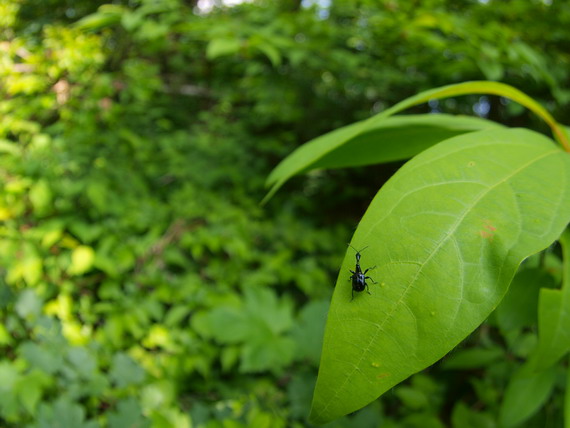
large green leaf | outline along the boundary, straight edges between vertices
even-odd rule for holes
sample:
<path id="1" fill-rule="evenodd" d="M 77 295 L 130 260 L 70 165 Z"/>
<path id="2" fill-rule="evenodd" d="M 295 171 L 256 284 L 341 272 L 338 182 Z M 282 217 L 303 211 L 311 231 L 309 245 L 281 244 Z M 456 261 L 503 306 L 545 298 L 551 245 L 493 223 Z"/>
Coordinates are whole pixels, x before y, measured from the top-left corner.
<path id="1" fill-rule="evenodd" d="M 537 370 L 545 369 L 556 363 L 560 358 L 570 350 L 570 232 L 566 231 L 562 235 L 560 241 L 563 252 L 563 284 L 561 289 L 550 289 L 544 288 L 540 290 L 539 307 L 539 338 L 538 345 L 530 360 L 530 364 Z"/>
<path id="2" fill-rule="evenodd" d="M 262 202 L 266 202 L 288 179 L 295 175 L 319 167 L 328 167 L 351 166 L 384 162 L 401 159 L 405 159 L 418 153 L 425 148 L 440 141 L 437 137 L 438 132 L 451 132 L 455 130 L 456 134 L 480 130 L 495 126 L 492 122 L 481 119 L 454 117 L 446 115 L 424 115 L 399 118 L 402 122 L 390 117 L 395 114 L 415 105 L 421 104 L 433 99 L 441 99 L 470 94 L 491 94 L 509 98 L 528 108 L 549 124 L 553 133 L 565 148 L 570 151 L 569 137 L 565 131 L 543 107 L 525 94 L 513 87 L 498 82 L 484 81 L 473 81 L 441 87 L 419 93 L 368 119 L 336 130 L 319 137 L 303 145 L 285 159 L 272 171 L 267 180 L 267 185 L 272 187 Z M 433 136 L 421 132 L 422 127 L 432 127 Z M 362 161 L 370 156 L 370 161 Z M 362 147 L 367 150 L 356 151 Z M 411 129 L 418 127 L 417 132 Z"/>
<path id="3" fill-rule="evenodd" d="M 333 297 L 326 328 L 319 374 L 310 419 L 319 424 L 359 409 L 412 374 L 436 362 L 470 333 L 498 306 L 522 259 L 549 246 L 561 233 L 570 220 L 570 156 L 554 145 L 552 141 L 532 131 L 513 129 L 476 132 L 452 138 L 425 151 L 410 161 L 393 176 L 377 194 L 357 228 L 351 245 L 357 248 L 368 247 L 361 256 L 362 268 L 377 266 L 370 274 L 379 284 L 370 286 L 372 294 L 359 293 L 352 302 L 349 269 L 354 269 L 354 251 L 348 248 Z"/>

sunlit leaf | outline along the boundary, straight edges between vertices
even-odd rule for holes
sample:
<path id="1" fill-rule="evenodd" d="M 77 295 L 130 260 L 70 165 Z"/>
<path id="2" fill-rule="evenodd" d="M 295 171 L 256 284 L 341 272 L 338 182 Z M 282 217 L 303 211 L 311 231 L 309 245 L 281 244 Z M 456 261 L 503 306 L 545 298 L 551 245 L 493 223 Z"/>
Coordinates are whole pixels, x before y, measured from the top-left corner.
<path id="1" fill-rule="evenodd" d="M 219 39 L 214 39 L 209 43 L 207 48 L 206 55 L 208 59 L 215 59 L 222 56 L 231 55 L 237 53 L 241 47 L 241 43 L 239 39 L 235 38 L 217 38 Z"/>
<path id="2" fill-rule="evenodd" d="M 71 264 L 69 268 L 69 274 L 80 275 L 90 270 L 93 265 L 95 258 L 95 253 L 92 247 L 81 245 L 74 249 L 72 253 L 71 260 Z"/>
<path id="3" fill-rule="evenodd" d="M 410 161 L 389 180 L 373 200 L 356 231 L 351 244 L 356 248 L 368 246 L 360 261 L 363 268 L 378 266 L 368 274 L 379 283 L 370 287 L 371 295 L 361 293 L 351 302 L 352 289 L 347 277 L 355 262 L 354 250 L 348 249 L 334 293 L 327 323 L 318 381 L 315 391 L 311 416 L 314 422 L 323 423 L 362 407 L 412 374 L 436 362 L 481 324 L 502 299 L 521 261 L 548 246 L 558 237 L 570 220 L 570 157 L 545 137 L 527 130 L 493 130 L 458 136 L 432 147 Z"/>
<path id="4" fill-rule="evenodd" d="M 53 197 L 51 189 L 47 181 L 45 180 L 40 180 L 34 184 L 30 189 L 29 196 L 30 200 L 37 214 L 41 216 L 47 213 L 51 210 L 52 206 L 52 201 Z"/>

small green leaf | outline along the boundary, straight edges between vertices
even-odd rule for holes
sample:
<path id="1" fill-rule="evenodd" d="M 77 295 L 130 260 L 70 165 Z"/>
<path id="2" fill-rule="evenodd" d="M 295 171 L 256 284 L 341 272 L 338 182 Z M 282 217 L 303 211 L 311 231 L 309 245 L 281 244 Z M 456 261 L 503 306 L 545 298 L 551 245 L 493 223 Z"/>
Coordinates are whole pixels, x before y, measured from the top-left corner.
<path id="1" fill-rule="evenodd" d="M 537 321 L 537 305 L 540 287 L 553 284 L 552 277 L 540 269 L 532 268 L 530 269 L 524 269 L 518 272 L 512 282 L 507 293 L 496 311 L 496 317 L 499 327 L 504 331 L 514 330 L 535 325 Z"/>
<path id="2" fill-rule="evenodd" d="M 396 388 L 395 392 L 398 397 L 403 403 L 407 407 L 411 409 L 417 410 L 422 409 L 428 407 L 429 401 L 425 393 L 420 390 L 410 387 L 404 386 Z"/>
<path id="3" fill-rule="evenodd" d="M 414 413 L 409 415 L 403 418 L 398 422 L 394 428 L 399 428 L 403 426 L 407 428 L 445 428 L 445 427 L 438 417 L 426 411 L 422 411 L 424 412 Z"/>
<path id="4" fill-rule="evenodd" d="M 0 153 L 7 153 L 12 155 L 17 156 L 21 155 L 22 151 L 21 147 L 15 143 L 8 140 L 2 139 L 0 139 Z"/>
<path id="5" fill-rule="evenodd" d="M 81 19 L 74 24 L 77 27 L 83 30 L 97 31 L 97 30 L 114 25 L 120 22 L 122 14 L 127 10 L 123 6 L 108 4 L 99 7 L 98 11 Z"/>
<path id="6" fill-rule="evenodd" d="M 36 420 L 37 420 L 37 428 L 49 428 L 53 427 L 64 428 L 93 428 L 97 427 L 96 421 L 85 421 L 85 411 L 81 406 L 64 396 L 59 398 L 51 405 L 45 404 L 41 404 L 39 410 Z"/>
<path id="7" fill-rule="evenodd" d="M 227 372 L 234 367 L 235 363 L 237 362 L 239 358 L 240 350 L 238 346 L 226 346 L 222 351 L 220 360 L 221 360 L 222 371 Z"/>
<path id="8" fill-rule="evenodd" d="M 268 43 L 263 43 L 263 42 L 256 46 L 258 50 L 265 54 L 265 55 L 271 62 L 274 67 L 276 67 L 280 65 L 282 61 L 280 52 L 276 47 Z"/>
<path id="9" fill-rule="evenodd" d="M 18 402 L 18 398 L 14 392 L 14 388 L 20 381 L 22 377 L 16 365 L 6 361 L 0 361 L 0 415 L 4 418 L 12 419 L 17 417 L 20 407 Z"/>
<path id="10" fill-rule="evenodd" d="M 19 379 L 20 375 L 16 366 L 7 361 L 0 361 L 0 392 L 10 392 L 17 381 Z"/>
<path id="11" fill-rule="evenodd" d="M 538 346 L 531 356 L 529 364 L 532 364 L 535 369 L 539 370 L 544 369 L 553 365 L 565 354 L 570 350 L 570 231 L 566 230 L 562 235 L 560 239 L 563 252 L 563 283 L 561 289 L 541 289 L 539 300 L 539 335 Z"/>
<path id="12" fill-rule="evenodd" d="M 32 204 L 37 215 L 41 216 L 49 212 L 52 208 L 52 201 L 53 197 L 51 189 L 49 185 L 46 180 L 39 180 L 31 187 L 29 195 L 30 200 Z"/>
<path id="13" fill-rule="evenodd" d="M 180 325 L 183 319 L 189 315 L 192 309 L 186 305 L 176 305 L 170 309 L 167 313 L 165 317 L 165 321 L 164 322 L 166 326 L 171 327 L 176 327 Z"/>
<path id="14" fill-rule="evenodd" d="M 80 275 L 90 270 L 93 265 L 95 258 L 95 252 L 91 247 L 82 245 L 74 249 L 72 253 L 71 260 L 71 264 L 69 268 L 69 273 L 73 275 Z"/>
<path id="15" fill-rule="evenodd" d="M 252 317 L 255 324 L 259 322 L 265 325 L 275 334 L 280 334 L 290 329 L 293 323 L 292 310 L 293 310 L 292 303 L 289 299 L 284 298 L 278 299 L 276 295 L 271 289 L 263 288 L 246 289 L 245 296 L 245 311 Z"/>
<path id="16" fill-rule="evenodd" d="M 68 359 L 72 365 L 81 376 L 82 378 L 87 380 L 93 377 L 97 369 L 97 363 L 96 359 L 86 348 L 78 347 L 73 347 L 68 350 L 67 355 Z"/>
<path id="17" fill-rule="evenodd" d="M 564 428 L 570 428 L 570 367 L 568 367 L 568 371 L 566 373 L 566 391 L 564 395 Z"/>
<path id="18" fill-rule="evenodd" d="M 109 428 L 144 428 L 150 426 L 150 421 L 144 418 L 139 403 L 132 397 L 130 397 L 118 403 L 116 411 L 110 412 L 108 417 L 109 421 Z"/>
<path id="19" fill-rule="evenodd" d="M 219 342 L 230 344 L 242 342 L 248 338 L 251 333 L 250 327 L 251 323 L 246 313 L 242 309 L 226 306 L 216 308 L 193 321 L 200 334 L 207 336 L 211 336 Z"/>
<path id="20" fill-rule="evenodd" d="M 305 418 L 309 412 L 312 393 L 315 384 L 316 378 L 315 374 L 312 371 L 301 369 L 293 373 L 291 381 L 287 384 L 287 391 L 290 403 L 291 415 L 296 418 Z"/>
<path id="21" fill-rule="evenodd" d="M 52 384 L 52 378 L 45 374 L 45 373 L 38 370 L 33 370 L 33 371 L 21 377 L 14 387 L 13 391 L 19 398 L 24 408 L 32 415 L 34 415 L 38 403 L 41 397 L 42 393 L 48 386 Z"/>
<path id="22" fill-rule="evenodd" d="M 13 341 L 14 340 L 6 327 L 2 324 L 0 324 L 0 346 L 3 346 L 10 345 Z M 1 304 L 0 307 L 1 309 Z"/>
<path id="23" fill-rule="evenodd" d="M 526 129 L 484 131 L 458 136 L 434 146 L 414 158 L 398 171 L 377 194 L 357 228 L 351 244 L 356 248 L 368 247 L 360 262 L 363 268 L 378 266 L 370 275 L 379 283 L 370 285 L 371 295 L 360 293 L 351 301 L 351 287 L 347 279 L 349 269 L 354 269 L 354 250 L 348 249 L 336 285 L 327 322 L 323 350 L 311 415 L 313 422 L 323 423 L 362 407 L 412 374 L 436 362 L 483 322 L 501 301 L 520 263 L 527 257 L 549 246 L 561 233 L 570 220 L 570 157 L 545 137 Z"/>
<path id="24" fill-rule="evenodd" d="M 132 358 L 125 354 L 121 353 L 117 353 L 113 358 L 111 369 L 109 375 L 116 385 L 120 388 L 135 384 L 141 383 L 145 377 L 145 372 Z"/>
<path id="25" fill-rule="evenodd" d="M 211 60 L 223 56 L 232 55 L 238 52 L 241 48 L 241 43 L 239 39 L 235 38 L 219 38 L 217 39 L 213 39 L 208 45 L 206 53 L 206 57 Z"/>
<path id="26" fill-rule="evenodd" d="M 512 378 L 507 388 L 500 410 L 500 425 L 506 428 L 515 426 L 523 422 L 539 410 L 549 397 L 555 384 L 557 371 L 556 368 L 552 368 L 539 372 L 531 372 L 527 370 L 522 370 Z"/>

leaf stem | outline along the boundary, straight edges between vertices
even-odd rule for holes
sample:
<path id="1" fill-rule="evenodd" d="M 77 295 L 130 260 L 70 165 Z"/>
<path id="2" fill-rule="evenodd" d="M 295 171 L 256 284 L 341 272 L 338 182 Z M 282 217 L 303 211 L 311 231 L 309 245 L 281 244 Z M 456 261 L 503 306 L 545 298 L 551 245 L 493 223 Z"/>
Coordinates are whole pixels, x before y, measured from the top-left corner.
<path id="1" fill-rule="evenodd" d="M 550 127 L 557 141 L 561 144 L 565 151 L 570 153 L 570 141 L 568 135 L 545 108 L 523 92 L 509 85 L 500 82 L 484 81 L 472 81 L 462 83 L 449 85 L 426 91 L 406 99 L 381 113 L 367 120 L 372 123 L 386 118 L 415 105 L 421 104 L 433 99 L 443 99 L 456 96 L 475 94 L 487 94 L 496 95 L 511 99 L 526 107 L 544 120 Z"/>

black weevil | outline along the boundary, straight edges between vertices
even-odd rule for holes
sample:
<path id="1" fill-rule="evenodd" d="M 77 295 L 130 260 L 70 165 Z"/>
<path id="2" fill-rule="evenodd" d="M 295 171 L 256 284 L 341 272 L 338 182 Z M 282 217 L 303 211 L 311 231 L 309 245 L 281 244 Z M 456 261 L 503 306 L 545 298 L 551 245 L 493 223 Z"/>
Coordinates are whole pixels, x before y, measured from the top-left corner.
<path id="1" fill-rule="evenodd" d="M 350 247 L 356 251 L 356 262 L 355 271 L 349 270 L 352 274 L 349 279 L 349 281 L 352 281 L 352 295 L 351 302 L 354 297 L 354 291 L 361 292 L 366 289 L 367 293 L 371 294 L 368 287 L 366 280 L 369 279 L 375 284 L 377 283 L 370 277 L 365 275 L 369 271 L 375 269 L 376 266 L 367 269 L 363 272 L 360 265 L 361 252 L 365 250 L 367 247 L 362 248 L 360 251 L 357 250 L 349 244 Z"/>

